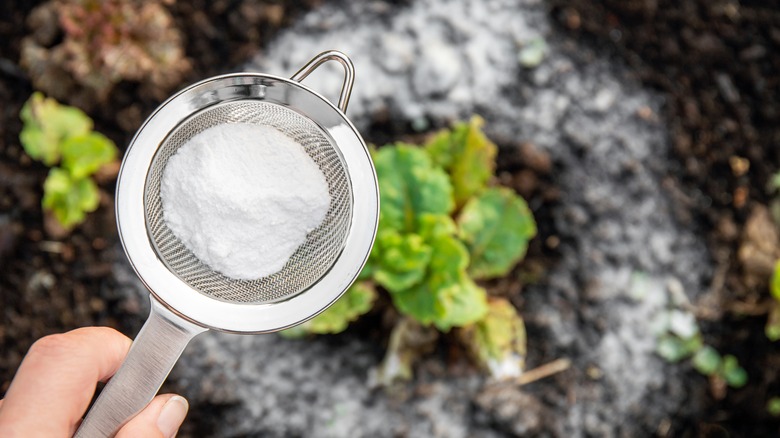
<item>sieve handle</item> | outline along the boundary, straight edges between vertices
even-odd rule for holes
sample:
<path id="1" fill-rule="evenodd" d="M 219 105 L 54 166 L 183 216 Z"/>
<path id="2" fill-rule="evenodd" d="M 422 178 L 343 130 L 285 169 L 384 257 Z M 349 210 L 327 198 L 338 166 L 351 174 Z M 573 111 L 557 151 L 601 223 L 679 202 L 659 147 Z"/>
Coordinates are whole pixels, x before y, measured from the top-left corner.
<path id="1" fill-rule="evenodd" d="M 345 75 L 338 103 L 338 108 L 345 114 L 353 86 L 355 77 L 355 72 L 353 62 L 344 53 L 334 50 L 329 50 L 321 53 L 312 59 L 290 78 L 298 83 L 304 79 L 323 63 L 329 61 L 336 61 L 344 67 Z"/>
<path id="2" fill-rule="evenodd" d="M 152 400 L 187 344 L 194 336 L 207 330 L 183 319 L 167 309 L 152 296 L 150 316 L 134 341 L 122 365 L 105 387 L 75 434 L 74 438 L 94 438 L 113 437 L 122 426 L 142 410 Z"/>

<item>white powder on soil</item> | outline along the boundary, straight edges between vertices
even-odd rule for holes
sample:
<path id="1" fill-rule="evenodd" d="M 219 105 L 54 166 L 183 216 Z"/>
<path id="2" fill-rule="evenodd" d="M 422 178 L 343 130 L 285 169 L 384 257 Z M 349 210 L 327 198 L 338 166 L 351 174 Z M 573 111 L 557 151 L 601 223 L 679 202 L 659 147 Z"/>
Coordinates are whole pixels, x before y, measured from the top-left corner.
<path id="1" fill-rule="evenodd" d="M 329 207 L 330 197 L 324 175 L 302 146 L 273 127 L 245 124 L 221 124 L 202 131 L 179 148 L 166 164 L 161 183 L 161 198 L 165 222 L 171 230 L 194 255 L 211 268 L 231 278 L 246 280 L 256 279 L 278 272 L 306 239 L 307 234 L 321 224 Z"/>

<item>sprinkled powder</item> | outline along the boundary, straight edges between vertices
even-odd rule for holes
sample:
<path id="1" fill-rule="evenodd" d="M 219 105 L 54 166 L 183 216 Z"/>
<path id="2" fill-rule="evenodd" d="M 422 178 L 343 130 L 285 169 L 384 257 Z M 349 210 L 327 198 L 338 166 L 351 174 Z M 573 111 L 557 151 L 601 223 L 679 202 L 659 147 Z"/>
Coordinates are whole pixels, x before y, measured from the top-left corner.
<path id="1" fill-rule="evenodd" d="M 250 280 L 270 275 L 281 270 L 298 247 L 306 241 L 307 234 L 322 223 L 330 204 L 328 188 L 324 175 L 302 146 L 273 127 L 248 124 L 221 124 L 202 131 L 180 147 L 167 163 L 162 176 L 161 193 L 164 219 L 169 228 L 196 257 L 211 268 L 231 278 Z"/>

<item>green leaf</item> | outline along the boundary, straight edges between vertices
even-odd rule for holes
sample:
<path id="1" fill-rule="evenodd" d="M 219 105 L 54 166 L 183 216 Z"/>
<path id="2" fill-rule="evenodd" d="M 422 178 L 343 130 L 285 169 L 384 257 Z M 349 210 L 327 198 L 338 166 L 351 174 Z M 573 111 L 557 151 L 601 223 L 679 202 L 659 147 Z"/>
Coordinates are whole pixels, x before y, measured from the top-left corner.
<path id="1" fill-rule="evenodd" d="M 542 37 L 537 37 L 527 42 L 520 51 L 518 55 L 518 60 L 523 67 L 528 68 L 533 68 L 538 66 L 543 60 L 548 49 L 545 41 Z"/>
<path id="2" fill-rule="evenodd" d="M 481 129 L 484 121 L 481 117 L 475 116 L 467 123 L 458 123 L 450 130 L 441 131 L 426 144 L 425 148 L 435 164 L 442 167 L 449 173 L 453 188 L 454 199 L 457 206 L 462 206 L 470 198 L 485 187 L 487 183 L 494 173 L 497 148 L 484 134 Z"/>
<path id="3" fill-rule="evenodd" d="M 376 168 L 380 190 L 380 226 L 402 232 L 417 232 L 419 218 L 426 213 L 448 215 L 454 208 L 452 193 L 452 187 L 446 174 L 441 168 L 435 167 L 426 153 L 419 148 L 410 145 L 399 144 L 382 148 L 374 154 L 374 163 Z"/>
<path id="4" fill-rule="evenodd" d="M 421 282 L 425 275 L 428 264 L 431 258 L 432 249 L 423 240 L 421 236 L 414 234 L 401 234 L 393 230 L 385 230 L 376 238 L 375 250 L 378 255 L 378 261 L 374 263 L 374 277 L 377 282 L 391 292 L 398 292 L 409 288 Z"/>
<path id="5" fill-rule="evenodd" d="M 664 335 L 659 338 L 656 350 L 657 354 L 669 362 L 674 363 L 691 356 L 695 352 L 699 350 L 702 346 L 701 340 L 698 336 L 688 339 L 682 339 L 673 335 Z"/>
<path id="6" fill-rule="evenodd" d="M 419 223 L 419 233 L 426 241 L 430 241 L 442 236 L 454 236 L 457 231 L 456 224 L 450 216 L 442 215 L 424 214 L 420 216 Z"/>
<path id="7" fill-rule="evenodd" d="M 295 330 L 284 336 L 291 337 L 296 337 L 306 333 L 323 334 L 332 334 L 339 333 L 345 330 L 350 323 L 358 319 L 358 317 L 366 313 L 371 309 L 376 298 L 377 294 L 372 284 L 368 282 L 359 282 L 352 285 L 339 300 L 323 312 L 311 320 L 299 326 L 300 330 Z"/>
<path id="8" fill-rule="evenodd" d="M 780 416 L 780 397 L 772 397 L 767 403 L 767 412 L 772 416 L 776 417 Z"/>
<path id="9" fill-rule="evenodd" d="M 427 286 L 437 297 L 437 316 L 433 321 L 439 330 L 446 331 L 453 327 L 458 327 L 475 322 L 484 317 L 487 312 L 487 295 L 484 289 L 476 285 L 466 273 L 465 269 L 469 261 L 468 251 L 463 244 L 454 237 L 446 234 L 438 236 L 432 243 L 433 253 L 431 260 L 427 282 Z"/>
<path id="10" fill-rule="evenodd" d="M 717 372 L 721 364 L 721 356 L 715 349 L 709 346 L 704 346 L 698 351 L 697 351 L 692 360 L 694 368 L 702 374 L 709 376 Z"/>
<path id="11" fill-rule="evenodd" d="M 481 367 L 489 371 L 492 377 L 499 378 L 519 376 L 523 371 L 526 352 L 526 333 L 523 321 L 512 304 L 504 299 L 494 299 L 489 302 L 488 311 L 483 319 L 472 325 L 465 327 L 460 334 L 462 340 L 470 353 Z"/>
<path id="12" fill-rule="evenodd" d="M 746 384 L 748 379 L 747 372 L 740 366 L 736 357 L 732 355 L 725 355 L 723 358 L 720 374 L 727 383 L 730 386 L 734 388 L 741 388 Z"/>
<path id="13" fill-rule="evenodd" d="M 434 320 L 434 324 L 439 330 L 446 332 L 455 327 L 461 327 L 475 322 L 484 317 L 488 310 L 487 301 L 487 294 L 485 290 L 474 283 L 464 272 L 460 272 L 454 282 L 445 281 L 446 286 L 441 286 L 438 291 L 438 305 L 441 309 L 439 317 Z M 429 284 L 434 288 L 436 283 L 433 279 Z"/>
<path id="14" fill-rule="evenodd" d="M 440 295 L 445 288 L 451 286 L 458 281 L 458 275 L 468 263 L 468 254 L 463 246 L 452 236 L 442 235 L 430 243 L 429 262 L 423 271 L 424 281 L 411 287 L 391 290 L 391 297 L 398 310 L 424 324 L 429 324 L 445 317 L 446 307 L 442 301 Z"/>
<path id="15" fill-rule="evenodd" d="M 448 281 L 457 281 L 456 277 L 458 273 L 464 272 L 469 263 L 469 254 L 467 249 L 462 242 L 458 240 L 455 236 L 448 234 L 441 234 L 431 239 L 430 243 L 433 252 L 431 257 L 429 269 L 431 274 L 436 275 L 446 276 Z"/>
<path id="16" fill-rule="evenodd" d="M 439 304 L 437 291 L 429 289 L 427 282 L 410 288 L 391 293 L 391 297 L 394 305 L 402 314 L 407 315 L 424 325 L 429 325 L 438 318 L 441 317 L 444 310 Z"/>
<path id="17" fill-rule="evenodd" d="M 99 195 L 98 188 L 90 178 L 75 179 L 65 170 L 57 168 L 52 168 L 44 183 L 44 196 L 41 205 L 46 209 L 52 211 L 55 217 L 65 229 L 69 229 L 85 220 L 86 213 L 96 210 L 99 204 Z"/>
<path id="18" fill-rule="evenodd" d="M 20 113 L 24 126 L 20 134 L 20 141 L 26 152 L 33 158 L 41 161 L 48 166 L 56 164 L 60 158 L 62 142 L 69 138 L 87 134 L 92 128 L 92 120 L 79 109 L 60 104 L 53 99 L 45 98 L 42 93 L 36 92 L 30 98 L 23 107 Z"/>
<path id="19" fill-rule="evenodd" d="M 772 305 L 770 310 L 765 328 L 765 334 L 770 341 L 775 341 L 780 340 L 780 302 L 775 301 Z"/>
<path id="20" fill-rule="evenodd" d="M 776 300 L 780 301 L 780 260 L 778 260 L 771 280 L 770 289 L 772 295 Z"/>
<path id="21" fill-rule="evenodd" d="M 471 276 L 477 279 L 493 278 L 506 275 L 525 254 L 529 240 L 536 235 L 536 226 L 532 214 L 524 200 L 509 189 L 501 187 L 488 189 L 469 201 L 464 207 L 458 219 L 461 239 L 465 242 L 471 255 L 471 264 L 468 269 Z"/>
<path id="22" fill-rule="evenodd" d="M 482 318 L 487 310 L 487 295 L 483 288 L 479 287 L 469 278 L 464 269 L 468 262 L 468 254 L 464 246 L 454 237 L 445 235 L 439 237 L 432 242 L 433 251 L 424 282 L 405 290 L 401 290 L 391 294 L 394 303 L 399 310 L 424 324 L 432 323 L 442 331 L 472 323 Z"/>
<path id="23" fill-rule="evenodd" d="M 70 172 L 73 177 L 77 179 L 84 178 L 93 174 L 104 165 L 109 163 L 114 160 L 117 154 L 116 148 L 113 142 L 102 134 L 95 132 L 94 132 L 67 138 L 62 144 L 62 166 Z"/>
<path id="24" fill-rule="evenodd" d="M 429 243 L 431 251 L 430 258 L 425 274 L 424 281 L 409 288 L 392 290 L 391 297 L 398 310 L 424 324 L 433 324 L 443 331 L 474 322 L 482 318 L 487 310 L 487 299 L 486 292 L 472 281 L 464 271 L 469 261 L 468 251 L 458 239 L 443 231 L 448 228 L 446 220 L 436 220 L 430 218 L 426 222 L 425 230 L 427 235 L 433 234 Z"/>

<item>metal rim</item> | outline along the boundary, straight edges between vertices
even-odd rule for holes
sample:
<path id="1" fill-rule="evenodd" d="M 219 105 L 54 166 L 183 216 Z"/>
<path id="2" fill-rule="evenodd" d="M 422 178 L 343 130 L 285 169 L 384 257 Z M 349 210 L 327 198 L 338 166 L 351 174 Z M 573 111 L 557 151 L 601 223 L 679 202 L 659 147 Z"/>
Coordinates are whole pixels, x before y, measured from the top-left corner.
<path id="1" fill-rule="evenodd" d="M 142 282 L 163 305 L 193 323 L 220 331 L 243 333 L 260 333 L 276 331 L 296 325 L 315 316 L 337 300 L 355 279 L 367 260 L 376 232 L 379 204 L 378 183 L 367 147 L 353 125 L 337 107 L 318 93 L 293 80 L 259 73 L 240 73 L 214 77 L 192 85 L 168 99 L 147 119 L 131 142 L 122 164 L 118 178 L 115 204 L 120 240 L 131 264 Z M 193 113 L 225 101 L 256 99 L 284 105 L 311 119 L 331 137 L 342 154 L 353 191 L 353 206 L 352 225 L 341 255 L 326 275 L 304 292 L 282 301 L 268 304 L 244 304 L 221 301 L 202 294 L 185 283 L 167 269 L 154 250 L 147 233 L 143 200 L 146 175 L 157 149 L 170 131 Z"/>

